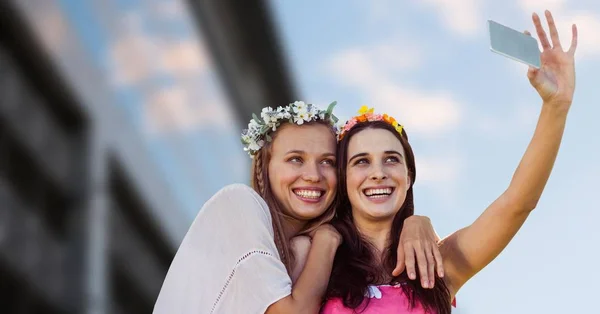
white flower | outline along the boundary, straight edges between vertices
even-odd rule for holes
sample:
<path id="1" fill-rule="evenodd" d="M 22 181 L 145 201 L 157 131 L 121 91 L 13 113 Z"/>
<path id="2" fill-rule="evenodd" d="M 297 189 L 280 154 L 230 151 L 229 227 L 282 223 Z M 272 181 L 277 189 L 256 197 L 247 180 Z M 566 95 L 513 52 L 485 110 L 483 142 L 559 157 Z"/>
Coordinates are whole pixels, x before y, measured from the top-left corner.
<path id="1" fill-rule="evenodd" d="M 260 129 L 260 124 L 259 126 L 258 122 L 253 119 L 251 119 L 248 125 L 248 128 L 249 132 L 254 132 L 252 131 Z"/>
<path id="2" fill-rule="evenodd" d="M 306 112 L 307 110 L 307 105 L 302 101 L 297 101 L 292 104 L 293 110 L 296 113 Z"/>
<path id="3" fill-rule="evenodd" d="M 370 285 L 368 287 L 367 297 L 372 298 L 381 299 L 382 295 L 382 293 L 380 289 L 376 286 Z"/>
<path id="4" fill-rule="evenodd" d="M 271 132 L 275 132 L 282 122 L 287 122 L 301 125 L 307 122 L 315 121 L 320 119 L 323 120 L 327 119 L 333 126 L 334 122 L 326 115 L 326 111 L 320 109 L 316 106 L 312 104 L 307 104 L 302 101 L 297 101 L 284 107 L 278 106 L 275 110 L 271 107 L 266 107 L 262 109 L 260 114 L 261 118 L 251 119 L 248 125 L 248 129 L 244 130 L 241 135 L 241 139 L 244 146 L 244 150 L 252 157 L 264 146 L 266 138 Z"/>
<path id="5" fill-rule="evenodd" d="M 250 141 L 247 148 L 248 148 L 248 150 L 256 151 L 260 149 L 263 146 L 259 144 L 262 141 L 256 142 L 258 141 Z"/>
<path id="6" fill-rule="evenodd" d="M 298 113 L 294 118 L 294 123 L 295 121 L 298 125 L 302 125 L 304 122 L 304 121 L 308 122 L 309 121 L 308 117 L 308 113 L 302 112 L 304 113 Z"/>

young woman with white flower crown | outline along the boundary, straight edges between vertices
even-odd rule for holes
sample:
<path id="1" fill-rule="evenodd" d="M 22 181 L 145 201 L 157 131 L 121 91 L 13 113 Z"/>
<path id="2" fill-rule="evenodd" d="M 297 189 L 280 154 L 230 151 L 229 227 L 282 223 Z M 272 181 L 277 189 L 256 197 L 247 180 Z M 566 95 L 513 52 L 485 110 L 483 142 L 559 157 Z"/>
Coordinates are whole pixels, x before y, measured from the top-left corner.
<path id="1" fill-rule="evenodd" d="M 529 68 L 528 75 L 531 85 L 536 89 L 543 102 L 534 135 L 507 189 L 470 225 L 457 231 L 441 241 L 440 245 L 446 276 L 437 279 L 436 289 L 425 290 L 406 279 L 406 275 L 390 276 L 389 271 L 393 266 L 396 241 L 391 235 L 400 231 L 404 220 L 413 214 L 413 187 L 416 172 L 414 156 L 405 131 L 393 118 L 363 108 L 358 116 L 348 121 L 339 136 L 338 156 L 340 205 L 333 223 L 343 236 L 343 242 L 337 252 L 322 314 L 371 313 L 432 313 L 443 314 L 451 312 L 451 302 L 458 291 L 466 282 L 498 256 L 511 240 L 537 205 L 553 167 L 558 152 L 575 89 L 575 75 L 574 56 L 577 45 L 577 28 L 572 26 L 573 37 L 570 48 L 565 52 L 561 46 L 551 13 L 546 11 L 552 47 L 536 13 L 533 20 L 543 49 L 541 56 L 542 65 L 540 69 Z M 310 251 L 319 249 L 313 241 Z"/>
<path id="2" fill-rule="evenodd" d="M 334 215 L 333 203 L 337 191 L 336 148 L 336 119 L 332 112 L 335 102 L 326 110 L 321 110 L 314 105 L 296 101 L 287 107 L 263 108 L 260 119 L 255 115 L 241 136 L 245 149 L 253 159 L 252 170 L 252 189 L 242 184 L 227 186 L 205 203 L 186 235 L 171 265 L 154 308 L 154 313 L 318 313 L 329 277 L 334 256 L 341 240 L 339 233 L 327 223 Z M 416 217 L 409 221 L 399 240 L 397 273 L 405 268 L 415 272 L 417 263 L 422 284 L 427 287 L 433 286 L 434 270 L 443 275 L 443 266 L 437 246 L 438 239 L 427 217 Z M 312 241 L 314 249 L 307 254 Z"/>

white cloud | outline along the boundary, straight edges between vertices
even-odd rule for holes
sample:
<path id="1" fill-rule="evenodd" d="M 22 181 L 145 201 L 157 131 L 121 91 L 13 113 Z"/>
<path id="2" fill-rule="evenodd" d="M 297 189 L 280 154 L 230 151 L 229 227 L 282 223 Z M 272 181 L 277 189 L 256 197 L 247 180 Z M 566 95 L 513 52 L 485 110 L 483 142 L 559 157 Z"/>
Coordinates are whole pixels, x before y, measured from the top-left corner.
<path id="1" fill-rule="evenodd" d="M 524 10 L 528 12 L 536 12 L 540 13 L 547 9 L 555 13 L 559 12 L 563 7 L 567 0 L 519 0 L 519 6 Z"/>
<path id="2" fill-rule="evenodd" d="M 521 136 L 527 132 L 532 132 L 537 122 L 541 108 L 541 104 L 537 103 L 522 103 L 517 105 L 513 111 L 506 114 L 499 115 L 498 113 L 494 114 L 483 112 L 471 112 L 468 120 L 472 129 L 473 133 L 491 139 L 505 140 L 514 136 Z"/>
<path id="3" fill-rule="evenodd" d="M 112 46 L 110 51 L 111 69 L 112 78 L 115 84 L 120 85 L 132 85 L 140 83 L 151 76 L 156 70 L 156 64 L 152 57 L 148 56 L 150 51 L 156 51 L 155 47 L 150 38 L 146 36 L 140 35 L 138 36 L 125 36 L 121 38 Z"/>
<path id="4" fill-rule="evenodd" d="M 451 155 L 443 154 L 445 157 L 422 157 L 416 158 L 417 178 L 417 182 L 420 182 L 424 184 L 430 184 L 434 183 L 437 184 L 454 182 L 458 179 L 463 167 L 462 159 L 455 155 Z"/>
<path id="5" fill-rule="evenodd" d="M 567 50 L 571 44 L 572 32 L 571 28 L 572 24 L 577 24 L 579 37 L 578 46 L 576 56 L 577 60 L 596 58 L 600 58 L 600 33 L 596 30 L 600 29 L 600 15 L 592 13 L 594 10 L 588 10 L 582 11 L 570 10 L 567 6 L 568 2 L 565 0 L 519 0 L 518 4 L 528 15 L 537 12 L 546 31 L 548 30 L 544 12 L 547 9 L 551 11 L 558 28 L 560 40 L 564 49 Z M 536 36 L 533 25 L 529 22 L 530 31 Z"/>
<path id="6" fill-rule="evenodd" d="M 195 75 L 207 70 L 208 66 L 207 56 L 201 48 L 199 42 L 193 39 L 190 39 L 173 43 L 161 48 L 159 53 L 161 56 L 161 68 L 167 73 L 176 76 L 184 76 Z"/>
<path id="7" fill-rule="evenodd" d="M 124 14 L 120 20 L 120 31 L 108 50 L 111 78 L 114 84 L 120 87 L 134 86 L 144 83 L 149 79 L 161 75 L 178 79 L 194 78 L 208 71 L 210 61 L 200 42 L 193 32 L 176 40 L 166 38 L 159 33 L 154 33 L 144 29 L 142 19 L 139 12 L 135 11 Z"/>
<path id="8" fill-rule="evenodd" d="M 154 2 L 153 8 L 155 13 L 160 16 L 172 19 L 180 19 L 184 14 L 186 9 L 184 1 L 180 0 L 161 0 L 163 1 Z"/>
<path id="9" fill-rule="evenodd" d="M 477 34 L 482 28 L 483 17 L 481 0 L 424 0 L 420 2 L 426 4 L 436 10 L 442 21 L 448 28 L 457 34 L 463 36 L 472 36 Z"/>
<path id="10" fill-rule="evenodd" d="M 397 44 L 393 44 L 387 43 L 373 46 L 371 49 L 371 57 L 376 59 L 381 64 L 386 64 L 388 69 L 399 70 L 414 69 L 419 67 L 422 63 L 423 55 L 419 48 L 415 45 L 410 44 L 405 40 L 391 40 L 390 42 L 399 43 Z"/>
<path id="11" fill-rule="evenodd" d="M 156 91 L 148 96 L 148 100 L 144 107 L 145 111 L 144 116 L 148 132 L 155 134 L 160 133 L 185 132 L 212 127 L 225 128 L 230 127 L 232 121 L 226 105 L 216 100 L 206 99 L 193 99 L 189 96 L 194 93 L 180 87 L 168 87 Z"/>
<path id="12" fill-rule="evenodd" d="M 562 44 L 567 50 L 571 42 L 571 25 L 576 23 L 578 30 L 578 46 L 576 54 L 576 59 L 581 59 L 600 58 L 600 31 L 600 15 L 594 15 L 588 12 L 572 12 L 564 22 L 558 22 L 559 34 Z"/>
<path id="13" fill-rule="evenodd" d="M 112 45 L 108 50 L 108 55 L 110 62 L 110 72 L 112 81 L 119 86 L 135 85 L 147 79 L 155 73 L 158 69 L 157 60 L 159 55 L 156 40 L 145 32 L 142 27 L 141 16 L 137 13 L 131 12 L 123 15 L 121 22 L 119 36 L 113 41 Z"/>
<path id="14" fill-rule="evenodd" d="M 420 133 L 426 135 L 435 135 L 456 128 L 461 120 L 461 107 L 451 94 L 447 92 L 408 88 L 393 79 L 386 58 L 382 58 L 378 49 L 365 50 L 356 48 L 344 51 L 332 58 L 329 67 L 340 82 L 362 92 L 368 100 L 368 104 L 374 106 L 378 111 L 387 113 L 394 116 L 406 126 L 408 131 L 412 133 Z M 389 56 L 397 56 L 402 59 L 402 50 L 395 50 L 391 47 L 386 47 L 383 51 Z M 415 62 L 406 62 L 406 69 L 414 66 Z"/>

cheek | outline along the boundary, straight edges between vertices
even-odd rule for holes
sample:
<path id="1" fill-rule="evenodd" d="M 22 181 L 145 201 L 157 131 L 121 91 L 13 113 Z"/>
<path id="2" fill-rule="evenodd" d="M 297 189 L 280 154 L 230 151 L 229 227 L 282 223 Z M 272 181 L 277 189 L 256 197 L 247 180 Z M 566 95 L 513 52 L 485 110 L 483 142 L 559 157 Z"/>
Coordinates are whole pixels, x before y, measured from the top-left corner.
<path id="1" fill-rule="evenodd" d="M 363 180 L 363 177 L 360 172 L 351 170 L 347 172 L 347 188 L 348 194 L 350 197 L 358 193 L 359 192 L 358 190 Z"/>
<path id="2" fill-rule="evenodd" d="M 335 189 L 337 185 L 337 173 L 335 168 L 328 168 L 330 169 L 325 169 L 323 172 L 325 179 L 326 177 L 327 184 L 330 189 L 335 190 Z"/>
<path id="3" fill-rule="evenodd" d="M 270 168 L 269 176 L 272 189 L 276 190 L 280 190 L 285 188 L 285 186 L 291 184 L 294 180 L 294 172 L 288 167 L 278 165 L 278 166 Z"/>

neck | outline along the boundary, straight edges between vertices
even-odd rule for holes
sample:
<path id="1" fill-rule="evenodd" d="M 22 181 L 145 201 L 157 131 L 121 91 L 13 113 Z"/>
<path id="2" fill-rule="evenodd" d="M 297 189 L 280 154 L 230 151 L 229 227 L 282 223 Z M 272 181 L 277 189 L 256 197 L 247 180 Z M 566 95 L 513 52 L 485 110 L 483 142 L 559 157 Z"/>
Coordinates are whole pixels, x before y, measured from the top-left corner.
<path id="1" fill-rule="evenodd" d="M 283 216 L 281 222 L 282 223 L 283 231 L 287 240 L 291 240 L 292 238 L 296 236 L 303 230 L 306 225 L 307 221 L 301 221 L 297 219 L 291 217 L 285 216 Z"/>
<path id="2" fill-rule="evenodd" d="M 354 223 L 358 230 L 361 235 L 367 239 L 374 245 L 377 250 L 376 256 L 381 257 L 383 253 L 389 244 L 390 234 L 392 227 L 393 217 L 388 218 L 380 220 L 369 219 L 365 217 L 361 217 L 357 215 L 353 215 Z"/>

